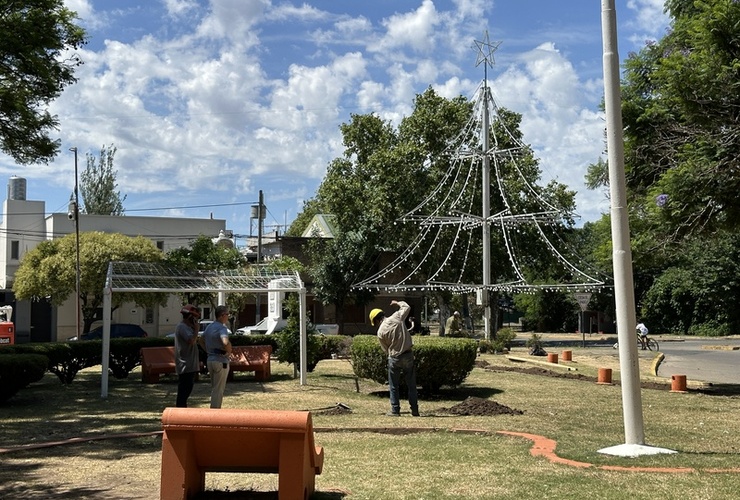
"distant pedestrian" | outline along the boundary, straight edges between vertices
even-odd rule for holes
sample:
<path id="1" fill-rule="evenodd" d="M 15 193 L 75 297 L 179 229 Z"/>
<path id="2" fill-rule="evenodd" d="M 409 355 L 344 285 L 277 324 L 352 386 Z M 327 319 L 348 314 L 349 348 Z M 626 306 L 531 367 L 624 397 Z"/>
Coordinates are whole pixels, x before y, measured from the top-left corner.
<path id="1" fill-rule="evenodd" d="M 378 326 L 377 336 L 381 347 L 387 356 L 390 399 L 391 408 L 387 415 L 400 416 L 400 377 L 403 372 L 408 390 L 408 400 L 412 416 L 419 416 L 415 366 L 412 348 L 412 339 L 405 325 L 405 320 L 409 313 L 410 307 L 406 302 L 393 300 L 389 303 L 400 308 L 387 318 L 381 309 L 373 309 L 370 313 L 369 318 L 372 326 Z"/>
<path id="2" fill-rule="evenodd" d="M 178 385 L 176 401 L 176 407 L 187 407 L 187 401 L 192 392 L 199 369 L 199 356 L 197 342 L 201 313 L 198 307 L 188 304 L 181 308 L 182 320 L 177 326 L 175 332 L 175 356 L 176 372 L 178 376 Z"/>
<path id="3" fill-rule="evenodd" d="M 232 346 L 229 339 L 227 324 L 229 319 L 229 311 L 227 306 L 220 305 L 215 308 L 216 321 L 208 325 L 203 334 L 204 349 L 207 353 L 207 365 L 211 380 L 211 408 L 221 408 L 224 390 L 229 372 L 229 355 L 232 351 Z"/>

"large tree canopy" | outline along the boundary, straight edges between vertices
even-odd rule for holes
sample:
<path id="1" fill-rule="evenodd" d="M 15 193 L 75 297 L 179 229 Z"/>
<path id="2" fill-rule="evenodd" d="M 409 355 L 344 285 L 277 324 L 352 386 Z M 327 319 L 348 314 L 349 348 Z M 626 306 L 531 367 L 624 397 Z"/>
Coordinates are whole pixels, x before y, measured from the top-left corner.
<path id="1" fill-rule="evenodd" d="M 730 0 L 688 2 L 672 1 L 667 5 L 674 17 L 670 31 L 663 39 L 630 56 L 625 63 L 625 79 L 623 87 L 623 111 L 625 131 L 625 157 L 628 185 L 644 210 L 667 238 L 679 239 L 690 233 L 711 233 L 719 229 L 736 230 L 740 228 L 740 202 L 736 194 L 740 189 L 740 40 L 740 3 Z"/>
<path id="2" fill-rule="evenodd" d="M 109 263 L 113 261 L 144 262 L 159 262 L 162 258 L 162 254 L 150 240 L 142 236 L 130 237 L 116 233 L 90 232 L 83 232 L 79 234 L 80 260 L 80 305 L 84 325 L 82 333 L 87 333 L 94 321 L 101 319 L 99 313 L 103 304 L 103 294 Z M 29 252 L 24 257 L 14 279 L 13 290 L 19 300 L 31 300 L 49 297 L 53 305 L 60 305 L 76 292 L 76 234 L 69 234 L 62 238 L 45 241 Z M 147 306 L 162 304 L 166 301 L 166 296 L 162 294 L 128 293 L 113 294 L 113 306 L 117 307 L 126 302 L 134 302 L 140 305 Z"/>
<path id="3" fill-rule="evenodd" d="M 20 163 L 49 162 L 59 150 L 59 141 L 51 138 L 50 133 L 58 126 L 58 120 L 46 110 L 47 105 L 61 94 L 63 88 L 75 81 L 74 68 L 82 63 L 73 51 L 85 43 L 85 34 L 82 28 L 74 24 L 77 14 L 65 8 L 63 0 L 26 0 L 22 1 L 0 0 L 0 89 L 0 149 Z"/>
<path id="4" fill-rule="evenodd" d="M 721 333 L 736 330 L 740 325 L 735 309 L 740 297 L 736 281 L 737 266 L 729 259 L 740 225 L 740 93 L 740 3 L 732 0 L 668 0 L 665 7 L 672 20 L 670 29 L 662 39 L 647 44 L 639 53 L 631 54 L 625 62 L 622 88 L 626 170 L 636 294 L 641 315 L 650 323 L 652 331 L 671 331 L 683 333 Z M 602 162 L 591 167 L 588 178 L 591 188 L 606 182 L 605 166 Z M 608 234 L 602 233 L 603 241 L 609 245 Z"/>
<path id="5" fill-rule="evenodd" d="M 306 205 L 306 209 L 319 209 L 334 215 L 337 234 L 334 240 L 323 244 L 314 252 L 311 267 L 318 295 L 322 301 L 336 304 L 339 316 L 345 303 L 362 303 L 369 298 L 367 291 L 353 289 L 352 285 L 378 271 L 379 257 L 382 251 L 402 252 L 420 232 L 418 223 L 396 223 L 400 217 L 418 208 L 422 201 L 434 197 L 428 205 L 438 207 L 455 199 L 481 200 L 482 182 L 467 182 L 462 178 L 448 189 L 437 189 L 441 181 L 449 179 L 451 165 L 457 161 L 451 150 L 452 146 L 473 149 L 479 147 L 476 136 L 464 134 L 466 124 L 472 121 L 473 103 L 462 97 L 447 100 L 429 89 L 416 97 L 414 112 L 396 128 L 376 115 L 352 115 L 350 123 L 341 126 L 345 148 L 344 155 L 332 161 L 314 200 Z M 500 161 L 501 182 L 491 178 L 491 213 L 499 212 L 508 206 L 519 212 L 534 208 L 522 194 L 526 186 L 536 190 L 540 198 L 545 198 L 567 211 L 573 208 L 573 193 L 558 183 L 539 188 L 540 170 L 530 148 L 522 146 L 515 168 L 504 160 Z M 433 272 L 437 281 L 450 282 L 480 283 L 482 273 L 480 266 L 481 230 L 474 232 L 466 251 L 460 251 L 451 259 L 448 254 L 456 237 L 453 231 L 446 231 L 433 248 L 419 246 L 406 255 L 408 270 L 416 269 L 416 283 L 426 283 Z M 495 144 L 502 150 L 521 145 L 519 127 L 521 115 L 499 108 L 499 120 L 491 126 L 490 134 L 500 137 Z M 492 244 L 492 261 L 509 262 L 500 234 Z M 522 263 L 533 274 L 550 274 L 536 257 Z M 501 267 L 495 267 L 493 281 L 502 281 L 510 278 Z M 479 200 L 465 212 L 481 215 L 481 205 Z M 499 193 L 499 185 L 505 185 L 510 195 L 505 201 Z M 440 303 L 450 299 L 447 292 L 438 292 Z M 443 272 L 435 272 L 443 262 L 448 262 Z M 463 261 L 479 263 L 467 267 Z M 462 268 L 467 274 L 459 276 Z"/>

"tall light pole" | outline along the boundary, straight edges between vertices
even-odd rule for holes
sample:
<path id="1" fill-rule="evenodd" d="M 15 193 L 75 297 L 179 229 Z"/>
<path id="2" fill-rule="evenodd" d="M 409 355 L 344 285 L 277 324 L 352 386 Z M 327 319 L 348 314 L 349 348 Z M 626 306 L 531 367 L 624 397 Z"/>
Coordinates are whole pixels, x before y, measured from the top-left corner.
<path id="1" fill-rule="evenodd" d="M 69 149 L 74 153 L 74 162 L 75 180 L 73 198 L 70 202 L 68 210 L 68 218 L 74 220 L 75 225 L 76 245 L 76 328 L 77 339 L 81 341 L 80 324 L 80 249 L 79 226 L 79 210 L 78 177 L 78 160 L 77 147 L 73 147 Z"/>
<path id="2" fill-rule="evenodd" d="M 603 63 L 609 180 L 611 207 L 611 230 L 613 246 L 613 257 L 615 302 L 619 347 L 625 444 L 597 450 L 602 453 L 619 456 L 634 456 L 676 452 L 672 450 L 645 445 L 639 370 L 639 361 L 635 340 L 635 308 L 631 250 L 628 217 L 624 160 L 624 148 L 616 16 L 615 0 L 601 0 L 603 51 Z"/>
<path id="3" fill-rule="evenodd" d="M 257 257 L 256 262 L 259 266 L 262 260 L 262 248 L 263 226 L 263 221 L 265 214 L 263 191 L 259 189 L 257 220 L 257 229 L 258 233 L 257 240 Z M 261 316 L 260 312 L 261 304 L 261 298 L 260 294 L 256 294 L 255 301 L 255 324 L 259 323 Z"/>

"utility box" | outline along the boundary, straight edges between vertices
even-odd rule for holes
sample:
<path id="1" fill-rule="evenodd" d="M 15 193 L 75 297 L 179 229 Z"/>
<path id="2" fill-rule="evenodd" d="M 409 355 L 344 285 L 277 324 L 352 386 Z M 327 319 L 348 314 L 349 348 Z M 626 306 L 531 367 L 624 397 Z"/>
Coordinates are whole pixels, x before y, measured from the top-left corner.
<path id="1" fill-rule="evenodd" d="M 15 344 L 15 337 L 14 324 L 11 322 L 13 306 L 0 306 L 0 345 L 10 345 Z"/>

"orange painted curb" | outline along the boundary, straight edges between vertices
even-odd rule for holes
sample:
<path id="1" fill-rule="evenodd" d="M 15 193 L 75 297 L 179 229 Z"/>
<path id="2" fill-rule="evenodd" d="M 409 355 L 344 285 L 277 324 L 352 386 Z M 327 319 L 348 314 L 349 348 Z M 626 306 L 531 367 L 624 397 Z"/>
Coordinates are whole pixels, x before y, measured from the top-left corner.
<path id="1" fill-rule="evenodd" d="M 598 466 L 591 464 L 567 459 L 560 457 L 555 453 L 556 443 L 554 440 L 541 436 L 532 434 L 506 431 L 497 431 L 497 434 L 510 436 L 521 437 L 532 441 L 533 445 L 530 451 L 532 456 L 542 456 L 548 459 L 550 462 L 582 468 L 594 467 L 599 470 L 625 472 L 679 473 L 692 473 L 696 472 L 717 473 L 740 473 L 740 468 L 718 469 L 703 469 L 672 467 L 650 467 L 612 466 L 608 465 Z"/>

